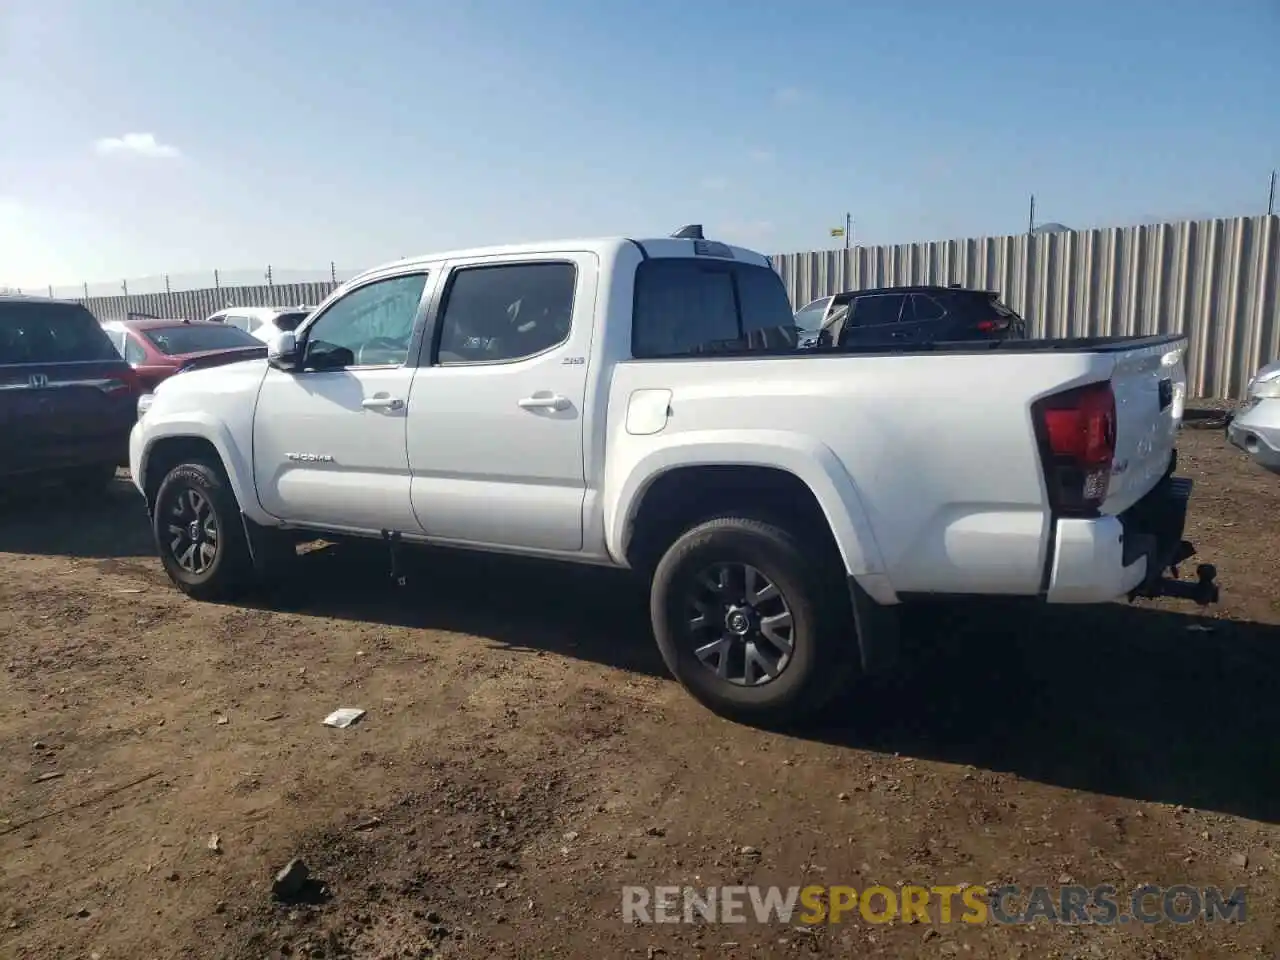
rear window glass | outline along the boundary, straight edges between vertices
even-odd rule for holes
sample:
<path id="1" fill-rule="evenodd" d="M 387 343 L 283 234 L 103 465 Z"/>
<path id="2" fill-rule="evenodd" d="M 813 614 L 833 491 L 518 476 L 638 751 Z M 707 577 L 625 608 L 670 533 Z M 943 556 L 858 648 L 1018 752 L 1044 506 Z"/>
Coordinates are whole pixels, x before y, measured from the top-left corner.
<path id="1" fill-rule="evenodd" d="M 293 312 L 291 313 L 282 313 L 275 318 L 274 324 L 280 331 L 295 331 L 300 324 L 309 314 L 306 312 Z"/>
<path id="2" fill-rule="evenodd" d="M 77 304 L 4 301 L 0 298 L 0 364 L 56 363 L 119 360 L 120 356 L 96 318 L 85 308 Z"/>
<path id="3" fill-rule="evenodd" d="M 154 328 L 142 331 L 143 335 L 162 352 L 168 355 L 179 355 L 203 351 L 255 346 L 263 346 L 262 342 L 237 327 L 219 324 L 204 325 L 185 324 L 169 327 Z"/>
<path id="4" fill-rule="evenodd" d="M 647 259 L 637 268 L 633 323 L 633 355 L 638 358 L 670 357 L 794 348 L 797 340 L 794 314 L 780 277 L 767 267 L 725 261 L 690 258 Z"/>

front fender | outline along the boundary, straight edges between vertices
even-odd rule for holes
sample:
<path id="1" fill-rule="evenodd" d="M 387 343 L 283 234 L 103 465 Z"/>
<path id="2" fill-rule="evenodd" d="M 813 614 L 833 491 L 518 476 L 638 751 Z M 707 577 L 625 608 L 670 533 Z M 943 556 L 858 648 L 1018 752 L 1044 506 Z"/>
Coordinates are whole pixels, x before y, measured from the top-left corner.
<path id="1" fill-rule="evenodd" d="M 858 579 L 873 598 L 882 603 L 897 602 L 886 577 L 883 559 L 856 485 L 837 456 L 824 443 L 806 435 L 780 431 L 693 431 L 669 436 L 627 437 L 628 442 L 644 439 L 645 443 L 629 443 L 606 459 L 606 489 L 617 492 L 605 497 L 606 546 L 614 558 L 625 558 L 632 534 L 632 521 L 647 490 L 664 472 L 683 467 L 740 465 L 782 469 L 796 476 L 813 492 L 829 525 L 848 574 Z"/>
<path id="2" fill-rule="evenodd" d="M 194 439 L 207 441 L 214 447 L 221 459 L 231 486 L 243 513 L 254 521 L 263 522 L 269 519 L 261 510 L 252 481 L 252 451 L 244 449 L 224 423 L 202 412 L 189 410 L 165 415 L 149 412 L 135 425 L 130 442 L 130 468 L 134 484 L 145 494 L 143 486 L 148 460 L 161 442 L 171 439 Z"/>

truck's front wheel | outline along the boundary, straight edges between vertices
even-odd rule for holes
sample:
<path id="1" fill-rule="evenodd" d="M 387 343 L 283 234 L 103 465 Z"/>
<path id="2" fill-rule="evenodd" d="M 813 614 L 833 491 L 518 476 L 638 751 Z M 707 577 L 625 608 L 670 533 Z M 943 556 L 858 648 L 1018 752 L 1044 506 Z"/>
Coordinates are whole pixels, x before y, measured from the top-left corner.
<path id="1" fill-rule="evenodd" d="M 220 467 L 202 462 L 188 462 L 173 467 L 162 482 L 156 495 L 153 516 L 153 532 L 162 563 L 171 580 L 185 593 L 198 600 L 229 600 L 253 582 L 253 566 L 237 501 Z"/>
<path id="2" fill-rule="evenodd" d="M 857 647 L 847 593 L 842 593 L 844 578 L 822 564 L 826 551 L 803 549 L 794 534 L 782 526 L 746 517 L 720 517 L 697 525 L 674 542 L 656 568 L 651 591 L 651 615 L 656 639 L 668 669 L 700 702 L 721 715 L 755 725 L 776 726 L 794 723 L 822 707 L 850 675 Z"/>

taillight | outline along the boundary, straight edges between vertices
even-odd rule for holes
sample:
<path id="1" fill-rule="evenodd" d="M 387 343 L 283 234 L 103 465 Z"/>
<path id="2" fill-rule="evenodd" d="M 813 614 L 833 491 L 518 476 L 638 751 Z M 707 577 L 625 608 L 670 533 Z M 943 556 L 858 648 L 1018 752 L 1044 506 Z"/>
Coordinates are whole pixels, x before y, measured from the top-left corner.
<path id="1" fill-rule="evenodd" d="M 1114 395 L 1110 381 L 1072 389 L 1037 401 L 1033 408 L 1033 415 L 1041 444 L 1045 475 L 1051 508 L 1060 515 L 1095 515 L 1107 496 L 1116 443 L 1116 408 Z"/>
<path id="2" fill-rule="evenodd" d="M 117 375 L 113 377 L 103 389 L 108 396 L 114 396 L 129 395 L 135 397 L 139 396 L 143 391 L 141 378 L 133 368 L 129 367 L 119 371 Z"/>
<path id="3" fill-rule="evenodd" d="M 986 333 L 994 332 L 1000 328 L 999 322 L 989 320 L 977 322 L 976 329 L 981 332 Z"/>

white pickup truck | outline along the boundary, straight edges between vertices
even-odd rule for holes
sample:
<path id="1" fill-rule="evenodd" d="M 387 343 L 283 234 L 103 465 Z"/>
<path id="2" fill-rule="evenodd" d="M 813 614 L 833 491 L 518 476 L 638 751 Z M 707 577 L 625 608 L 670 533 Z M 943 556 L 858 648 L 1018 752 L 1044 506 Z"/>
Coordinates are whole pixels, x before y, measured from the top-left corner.
<path id="1" fill-rule="evenodd" d="M 1182 538 L 1190 481 L 1173 477 L 1185 387 L 1184 338 L 1174 336 L 949 344 L 894 350 L 798 349 L 791 304 L 766 256 L 706 239 L 695 225 L 655 240 L 609 239 L 489 248 L 408 259 L 370 271 L 342 286 L 292 334 L 283 334 L 268 357 L 172 377 L 141 401 L 129 452 L 132 477 L 147 502 L 162 563 L 177 586 L 197 599 L 223 598 L 278 569 L 298 540 L 348 536 L 386 539 L 394 576 L 399 545 L 417 542 L 635 569 L 650 579 L 652 626 L 666 664 L 693 695 L 717 712 L 759 724 L 790 720 L 816 708 L 854 674 L 888 668 L 897 653 L 897 613 L 904 603 L 934 597 L 1021 596 L 1053 603 L 1092 603 L 1141 594 L 1216 601 L 1212 567 L 1191 582 L 1164 574 L 1194 552 Z"/>

